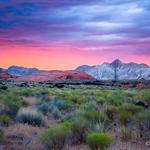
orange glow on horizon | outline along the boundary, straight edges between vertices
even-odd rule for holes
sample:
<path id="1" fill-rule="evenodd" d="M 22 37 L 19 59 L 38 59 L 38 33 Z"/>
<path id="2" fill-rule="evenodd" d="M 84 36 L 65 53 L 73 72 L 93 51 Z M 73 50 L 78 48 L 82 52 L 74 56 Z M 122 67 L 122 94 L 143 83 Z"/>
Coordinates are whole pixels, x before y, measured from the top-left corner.
<path id="1" fill-rule="evenodd" d="M 5 46 L 5 50 L 1 51 L 0 60 L 0 67 L 4 68 L 8 68 L 9 66 L 14 65 L 26 67 L 31 68 L 37 68 L 47 70 L 70 70 L 74 69 L 78 66 L 86 64 L 89 65 L 93 65 L 100 64 L 104 62 L 110 62 L 114 60 L 115 59 L 117 59 L 110 54 L 109 56 L 106 52 L 103 51 L 97 52 L 90 51 L 90 52 L 78 50 L 74 48 L 64 47 L 54 47 L 48 48 L 44 50 L 37 48 L 33 47 L 21 46 L 15 46 L 10 48 Z M 120 59 L 125 62 L 129 62 L 133 61 L 133 62 L 150 64 L 149 56 L 143 56 L 127 55 L 122 55 L 120 54 L 119 60 Z"/>

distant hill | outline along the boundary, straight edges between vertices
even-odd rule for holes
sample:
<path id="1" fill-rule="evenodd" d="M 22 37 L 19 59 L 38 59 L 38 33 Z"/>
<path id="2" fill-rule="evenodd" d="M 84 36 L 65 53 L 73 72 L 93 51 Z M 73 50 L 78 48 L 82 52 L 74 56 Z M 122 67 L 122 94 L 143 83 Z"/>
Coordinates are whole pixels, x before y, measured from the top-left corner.
<path id="1" fill-rule="evenodd" d="M 7 73 L 9 73 L 11 75 L 22 76 L 26 76 L 39 73 L 43 71 L 36 68 L 28 68 L 17 66 L 11 66 L 7 69 Z"/>
<path id="2" fill-rule="evenodd" d="M 110 63 L 105 63 L 98 65 L 97 65 L 90 67 L 84 67 L 88 65 L 79 66 L 74 70 L 79 70 L 83 71 L 99 80 L 139 80 L 141 79 L 150 80 L 150 67 L 148 65 L 144 64 L 138 64 L 133 62 L 129 63 L 124 63 L 118 59 L 117 59 Z"/>
<path id="3" fill-rule="evenodd" d="M 40 70 L 36 68 L 27 68 L 19 66 L 11 66 L 7 69 L 0 68 L 0 71 L 3 72 L 10 74 L 8 75 L 22 76 L 26 76 L 39 73 L 44 71 L 42 70 Z"/>
<path id="4" fill-rule="evenodd" d="M 78 67 L 77 66 L 76 71 L 81 71 L 86 72 L 86 71 L 91 69 L 95 67 L 96 66 L 83 65 Z"/>

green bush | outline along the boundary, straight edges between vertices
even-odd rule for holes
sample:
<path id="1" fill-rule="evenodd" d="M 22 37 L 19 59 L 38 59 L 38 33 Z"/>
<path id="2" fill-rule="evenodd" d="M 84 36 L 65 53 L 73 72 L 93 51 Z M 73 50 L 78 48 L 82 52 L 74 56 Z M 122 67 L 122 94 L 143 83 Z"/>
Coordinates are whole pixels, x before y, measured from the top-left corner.
<path id="1" fill-rule="evenodd" d="M 36 111 L 34 110 L 26 109 L 22 109 L 18 112 L 17 117 L 18 118 L 16 118 L 18 122 L 23 123 L 32 124 L 30 125 L 39 126 L 44 125 L 44 120 L 42 115 Z"/>
<path id="2" fill-rule="evenodd" d="M 86 141 L 89 146 L 91 149 L 92 150 L 103 150 L 107 148 L 112 144 L 113 144 L 114 140 L 112 136 L 107 133 L 92 133 L 87 136 L 87 140 Z"/>
<path id="3" fill-rule="evenodd" d="M 4 125 L 8 126 L 11 122 L 11 120 L 9 116 L 5 115 L 0 115 L 0 125 Z"/>
<path id="4" fill-rule="evenodd" d="M 59 124 L 53 127 L 52 127 L 45 131 L 46 132 L 42 135 L 42 139 L 43 141 L 47 146 L 49 150 L 62 150 L 65 146 L 66 141 L 70 133 L 69 127 L 69 123 L 68 122 L 64 122 L 66 123 Z"/>

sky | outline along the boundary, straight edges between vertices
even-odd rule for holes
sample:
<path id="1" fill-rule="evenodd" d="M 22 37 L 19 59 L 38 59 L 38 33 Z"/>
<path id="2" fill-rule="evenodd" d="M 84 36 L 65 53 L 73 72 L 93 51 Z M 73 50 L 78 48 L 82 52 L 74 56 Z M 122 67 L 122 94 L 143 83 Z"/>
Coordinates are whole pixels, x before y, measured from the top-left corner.
<path id="1" fill-rule="evenodd" d="M 116 59 L 120 59 L 125 62 L 129 62 L 133 61 L 139 63 L 145 63 L 150 65 L 150 0 L 0 0 L 0 67 L 7 68 L 8 66 L 15 65 L 27 67 L 36 67 L 41 69 L 54 70 L 62 69 L 63 70 L 73 69 L 80 65 L 86 64 L 91 65 L 100 64 L 104 62 L 110 62 Z"/>

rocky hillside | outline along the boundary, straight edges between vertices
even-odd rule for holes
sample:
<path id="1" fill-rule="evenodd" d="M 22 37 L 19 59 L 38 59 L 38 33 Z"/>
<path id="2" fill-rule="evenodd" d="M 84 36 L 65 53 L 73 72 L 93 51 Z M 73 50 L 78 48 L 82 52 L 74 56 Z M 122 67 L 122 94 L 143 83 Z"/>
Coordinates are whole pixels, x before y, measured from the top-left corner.
<path id="1" fill-rule="evenodd" d="M 85 70 L 85 65 L 83 66 L 78 67 L 76 70 L 80 70 L 78 68 L 83 71 L 99 80 L 139 80 L 141 79 L 150 80 L 150 67 L 148 65 L 142 64 L 132 63 L 134 62 L 128 63 L 124 63 L 117 59 L 111 63 L 105 63 L 98 65 L 97 65 L 93 67 L 87 67 Z"/>

